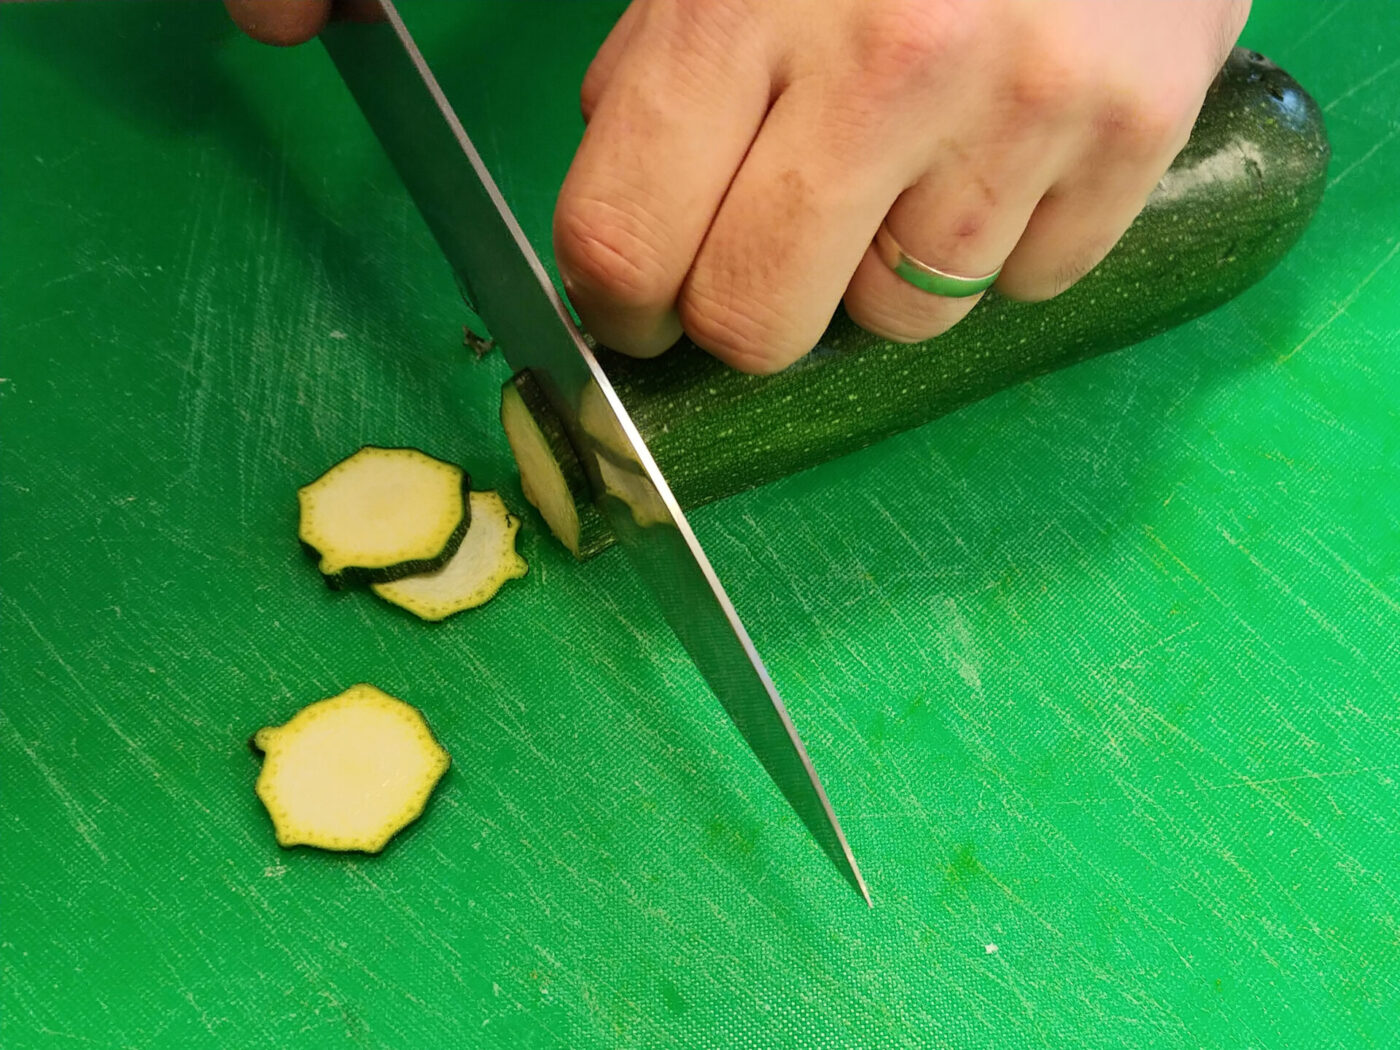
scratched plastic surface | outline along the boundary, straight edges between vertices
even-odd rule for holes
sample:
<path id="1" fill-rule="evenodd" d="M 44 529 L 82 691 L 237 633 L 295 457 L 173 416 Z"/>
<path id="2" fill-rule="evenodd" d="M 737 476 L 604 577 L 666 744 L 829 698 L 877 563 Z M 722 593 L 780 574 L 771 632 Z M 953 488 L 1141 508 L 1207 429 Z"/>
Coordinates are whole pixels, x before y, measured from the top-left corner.
<path id="1" fill-rule="evenodd" d="M 1153 342 L 1030 384 L 874 449 L 703 511 L 696 524 L 784 691 L 875 892 L 868 912 L 809 839 L 712 701 L 616 551 L 579 568 L 528 517 L 522 545 L 532 572 L 484 609 L 428 627 L 361 593 L 329 594 L 294 543 L 294 487 L 363 442 L 411 443 L 462 462 L 524 509 L 494 416 L 503 363 L 464 351 L 454 284 L 319 50 L 266 51 L 229 32 L 216 5 L 7 5 L 0 10 L 3 590 L 1 1042 L 7 1047 L 1395 1047 L 1400 1003 L 1400 535 L 1400 12 L 1386 0 L 1259 5 L 1245 40 L 1285 64 L 1325 105 L 1335 148 L 1330 189 L 1314 227 L 1280 269 L 1235 304 Z M 279 851 L 255 796 L 248 733 L 364 679 L 422 708 L 455 761 L 426 817 L 376 858 Z M 579 131 L 573 89 L 613 9 L 582 4 L 417 10 L 425 39 L 524 220 L 543 245 L 553 193 Z"/>

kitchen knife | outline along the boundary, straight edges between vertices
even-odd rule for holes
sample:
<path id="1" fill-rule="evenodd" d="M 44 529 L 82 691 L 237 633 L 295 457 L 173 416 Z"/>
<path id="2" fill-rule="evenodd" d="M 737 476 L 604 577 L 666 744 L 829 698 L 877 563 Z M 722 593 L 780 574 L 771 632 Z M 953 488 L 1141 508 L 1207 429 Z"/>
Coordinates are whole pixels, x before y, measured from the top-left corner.
<path id="1" fill-rule="evenodd" d="M 826 853 L 869 905 L 870 895 L 838 821 L 799 736 L 752 641 L 645 444 L 418 49 L 391 0 L 379 0 L 382 19 L 333 22 L 321 34 L 322 41 L 455 272 L 460 284 L 513 368 L 531 370 L 553 403 L 597 493 L 606 493 L 597 502 L 670 625 L 751 749 Z M 580 403 L 587 396 L 592 414 L 601 408 L 612 415 L 606 451 L 597 441 L 596 416 L 590 415 L 591 434 L 579 424 Z M 627 484 L 604 486 L 603 472 L 626 474 Z"/>

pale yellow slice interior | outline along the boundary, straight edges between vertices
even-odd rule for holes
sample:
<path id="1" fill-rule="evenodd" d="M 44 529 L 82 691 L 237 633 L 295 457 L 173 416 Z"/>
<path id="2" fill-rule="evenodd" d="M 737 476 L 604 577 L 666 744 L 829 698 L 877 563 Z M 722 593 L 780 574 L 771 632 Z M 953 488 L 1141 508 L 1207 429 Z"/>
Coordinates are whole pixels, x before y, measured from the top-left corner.
<path id="1" fill-rule="evenodd" d="M 300 538 L 320 554 L 320 570 L 327 575 L 335 575 L 349 568 L 376 570 L 410 562 L 430 560 L 439 556 L 457 531 L 465 511 L 462 469 L 415 449 L 365 447 L 329 469 L 324 475 L 299 490 Z"/>
<path id="2" fill-rule="evenodd" d="M 471 516 L 469 529 L 455 555 L 439 570 L 406 577 L 392 582 L 372 585 L 374 593 L 426 620 L 435 621 L 482 604 L 492 598 L 506 581 L 526 575 L 527 564 L 514 548 L 520 521 L 510 513 L 499 495 L 495 491 L 471 492 Z"/>
<path id="3" fill-rule="evenodd" d="M 502 424 L 518 467 L 524 497 L 539 511 L 552 532 L 573 554 L 578 555 L 581 528 L 578 514 L 569 486 L 561 468 L 551 451 L 546 437 L 533 417 L 523 399 L 512 384 L 503 389 L 501 412 Z"/>
<path id="4" fill-rule="evenodd" d="M 607 455 L 600 455 L 597 461 L 606 492 L 618 498 L 627 505 L 637 526 L 644 528 L 667 523 L 672 519 L 657 489 L 646 476 L 617 465 Z"/>
<path id="5" fill-rule="evenodd" d="M 328 850 L 379 852 L 395 834 L 419 816 L 451 760 L 416 709 L 369 684 L 359 684 L 334 697 L 311 704 L 282 726 L 263 728 L 252 740 L 266 755 L 255 789 L 272 819 L 277 840 L 283 846 L 308 845 Z"/>
<path id="6" fill-rule="evenodd" d="M 624 459 L 631 459 L 634 455 L 631 444 L 624 432 L 616 415 L 596 381 L 590 381 L 584 388 L 580 396 L 579 423 L 582 429 L 604 449 Z"/>

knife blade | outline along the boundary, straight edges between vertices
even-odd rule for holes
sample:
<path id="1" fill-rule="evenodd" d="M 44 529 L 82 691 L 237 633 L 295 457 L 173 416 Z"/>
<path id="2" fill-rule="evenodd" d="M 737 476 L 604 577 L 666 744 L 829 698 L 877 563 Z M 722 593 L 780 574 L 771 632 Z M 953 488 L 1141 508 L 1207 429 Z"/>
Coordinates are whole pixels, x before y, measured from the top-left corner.
<path id="1" fill-rule="evenodd" d="M 644 442 L 471 141 L 391 0 L 379 0 L 381 20 L 333 22 L 321 33 L 322 42 L 472 302 L 514 370 L 530 369 L 545 389 L 589 475 L 598 504 L 667 621 L 750 748 L 826 854 L 869 905 L 870 894 L 825 791 L 776 688 L 733 605 Z M 580 404 L 587 397 L 590 412 L 611 415 L 607 449 L 579 421 Z M 627 485 L 606 485 L 605 472 L 626 474 Z"/>

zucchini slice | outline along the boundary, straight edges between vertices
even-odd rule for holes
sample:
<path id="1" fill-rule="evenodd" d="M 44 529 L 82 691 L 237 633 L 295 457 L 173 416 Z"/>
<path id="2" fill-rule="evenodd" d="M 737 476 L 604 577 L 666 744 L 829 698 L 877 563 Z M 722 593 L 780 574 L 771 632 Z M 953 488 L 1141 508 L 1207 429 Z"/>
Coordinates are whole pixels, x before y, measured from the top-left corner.
<path id="1" fill-rule="evenodd" d="M 369 684 L 357 684 L 337 696 L 310 704 L 282 726 L 262 728 L 252 738 L 253 746 L 266 755 L 255 789 L 271 817 L 278 843 L 284 847 L 306 845 L 333 851 L 379 852 L 396 833 L 421 815 L 436 784 L 449 767 L 450 758 L 432 734 L 419 711 Z"/>
<path id="2" fill-rule="evenodd" d="M 502 425 L 519 470 L 524 496 L 540 513 L 553 534 L 579 559 L 587 559 L 613 543 L 611 528 L 602 514 L 588 501 L 589 483 L 561 422 L 549 406 L 539 384 L 529 372 L 522 372 L 503 386 L 500 414 Z"/>
<path id="3" fill-rule="evenodd" d="M 355 582 L 385 582 L 442 567 L 456 551 L 470 524 L 469 477 L 461 468 L 441 461 L 417 449 L 365 446 L 298 491 L 300 510 L 299 534 L 304 546 L 320 558 L 319 568 L 332 588 Z"/>
<path id="4" fill-rule="evenodd" d="M 425 620 L 438 621 L 456 613 L 481 605 L 493 597 L 507 580 L 524 577 L 528 565 L 515 551 L 515 541 L 521 520 L 510 514 L 500 496 L 494 490 L 470 493 L 471 525 L 456 553 L 441 569 L 371 586 L 375 594 Z"/>

